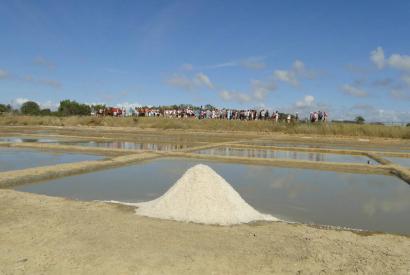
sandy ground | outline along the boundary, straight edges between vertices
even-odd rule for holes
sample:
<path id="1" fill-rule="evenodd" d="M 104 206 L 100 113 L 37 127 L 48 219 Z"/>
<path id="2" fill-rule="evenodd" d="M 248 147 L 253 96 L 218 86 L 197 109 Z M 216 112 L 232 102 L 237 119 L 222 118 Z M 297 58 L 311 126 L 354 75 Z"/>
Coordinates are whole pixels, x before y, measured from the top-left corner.
<path id="1" fill-rule="evenodd" d="M 131 208 L 96 202 L 84 202 L 24 193 L 2 189 L 0 195 L 0 274 L 265 274 L 271 273 L 290 274 L 347 274 L 351 273 L 368 274 L 410 274 L 410 238 L 385 234 L 359 234 L 350 232 L 315 228 L 304 225 L 294 225 L 282 223 L 265 223 L 227 227 L 200 225 L 153 219 L 136 216 Z"/>

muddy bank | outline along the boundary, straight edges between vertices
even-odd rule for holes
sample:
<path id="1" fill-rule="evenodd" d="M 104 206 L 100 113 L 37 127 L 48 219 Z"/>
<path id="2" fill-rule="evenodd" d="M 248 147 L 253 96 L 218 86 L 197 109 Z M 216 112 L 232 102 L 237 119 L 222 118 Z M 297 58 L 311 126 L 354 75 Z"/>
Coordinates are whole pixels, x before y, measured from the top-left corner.
<path id="1" fill-rule="evenodd" d="M 273 273 L 290 274 L 330 273 L 335 274 L 355 273 L 380 274 L 408 274 L 410 270 L 410 237 L 383 234 L 359 234 L 350 232 L 315 228 L 303 225 L 293 225 L 282 223 L 261 223 L 228 227 L 212 226 L 166 221 L 135 216 L 132 209 L 96 202 L 82 202 L 17 192 L 10 190 L 0 190 L 0 256 L 0 273 L 9 274 L 31 274 L 35 273 L 52 274 L 87 274 L 128 273 L 149 274 L 155 273 L 176 274 L 256 274 L 269 274 Z"/>

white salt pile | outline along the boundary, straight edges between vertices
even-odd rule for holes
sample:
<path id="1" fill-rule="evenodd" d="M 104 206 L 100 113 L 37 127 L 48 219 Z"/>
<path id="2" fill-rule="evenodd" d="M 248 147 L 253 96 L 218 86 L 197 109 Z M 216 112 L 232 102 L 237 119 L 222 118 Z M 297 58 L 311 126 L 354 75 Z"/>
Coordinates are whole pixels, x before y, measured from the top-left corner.
<path id="1" fill-rule="evenodd" d="M 261 220 L 277 221 L 278 219 L 269 215 L 261 214 L 246 202 L 241 197 L 232 187 L 229 183 L 208 166 L 200 164 L 187 170 L 183 176 L 162 196 L 154 200 L 135 204 L 138 208 L 136 211 L 137 214 L 145 216 L 172 220 L 210 224 L 229 225 Z"/>

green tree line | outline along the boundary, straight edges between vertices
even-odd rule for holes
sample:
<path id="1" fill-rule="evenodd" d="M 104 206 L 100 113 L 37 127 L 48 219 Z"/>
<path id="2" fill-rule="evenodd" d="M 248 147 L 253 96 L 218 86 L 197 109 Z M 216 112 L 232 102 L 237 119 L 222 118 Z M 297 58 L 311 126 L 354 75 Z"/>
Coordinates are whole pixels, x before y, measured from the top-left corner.
<path id="1" fill-rule="evenodd" d="M 15 109 L 10 105 L 0 104 L 0 114 L 9 113 L 18 113 L 26 115 L 43 116 L 49 115 L 60 116 L 69 116 L 76 115 L 85 116 L 90 115 L 92 110 L 100 108 L 106 106 L 100 105 L 96 106 L 79 103 L 75 101 L 69 100 L 61 100 L 59 106 L 56 111 L 52 111 L 48 108 L 41 108 L 39 104 L 33 101 L 28 101 L 23 103 L 19 109 Z"/>

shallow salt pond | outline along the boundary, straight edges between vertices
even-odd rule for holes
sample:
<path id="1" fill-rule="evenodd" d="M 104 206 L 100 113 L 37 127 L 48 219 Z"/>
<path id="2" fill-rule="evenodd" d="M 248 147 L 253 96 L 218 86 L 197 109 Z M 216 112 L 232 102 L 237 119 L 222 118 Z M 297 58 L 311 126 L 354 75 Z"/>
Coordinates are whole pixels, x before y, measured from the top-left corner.
<path id="1" fill-rule="evenodd" d="M 57 143 L 62 142 L 56 139 L 44 138 L 22 137 L 16 137 L 12 136 L 10 137 L 0 137 L 0 142 L 22 143 L 29 142 L 48 143 Z"/>
<path id="2" fill-rule="evenodd" d="M 373 151 L 379 151 L 383 152 L 387 151 L 396 152 L 410 152 L 409 147 L 403 146 L 390 146 L 380 147 L 370 146 L 366 144 L 360 145 L 353 145 L 331 144 L 327 144 L 305 143 L 291 143 L 271 141 L 264 141 L 255 141 L 243 142 L 242 144 L 252 145 L 259 146 L 265 146 L 286 147 L 290 147 L 313 148 L 333 149 L 350 150 Z"/>
<path id="3" fill-rule="evenodd" d="M 82 154 L 66 153 L 58 153 L 46 151 L 39 151 L 27 149 L 4 148 L 0 148 L 0 172 L 14 170 L 36 167 L 66 163 L 89 160 L 93 160 L 102 159 L 103 157 L 99 156 Z"/>
<path id="4" fill-rule="evenodd" d="M 410 167 L 410 158 L 393 157 L 382 157 L 384 158 L 391 161 L 392 162 L 396 164 L 402 165 L 402 166 L 406 167 Z"/>
<path id="5" fill-rule="evenodd" d="M 339 162 L 367 163 L 369 161 L 373 164 L 377 164 L 377 162 L 365 156 L 356 155 L 334 154 L 325 153 L 309 152 L 286 151 L 276 150 L 251 149 L 247 148 L 235 148 L 223 147 L 221 148 L 214 148 L 206 149 L 195 151 L 193 153 L 210 155 L 233 156 L 245 157 L 262 158 L 269 158 L 290 159 L 301 160 L 316 161 Z"/>
<path id="6" fill-rule="evenodd" d="M 167 143 L 140 143 L 125 141 L 77 141 L 73 142 L 65 142 L 60 144 L 71 145 L 90 147 L 96 147 L 109 148 L 118 149 L 137 150 L 141 150 L 164 151 L 169 151 L 180 150 L 188 148 L 196 144 L 189 144 Z"/>
<path id="7" fill-rule="evenodd" d="M 211 167 L 231 184 L 241 195 L 245 200 L 258 210 L 286 220 L 309 223 L 339 226 L 369 230 L 410 234 L 410 186 L 396 177 L 379 175 L 342 173 L 317 170 L 273 167 L 200 161 L 189 159 L 161 159 L 130 166 L 74 176 L 21 186 L 17 190 L 84 200 L 113 200 L 134 202 L 151 200 L 160 196 L 178 180 L 187 169 L 199 163 L 203 163 Z"/>
<path id="8" fill-rule="evenodd" d="M 63 145 L 70 145 L 90 147 L 111 148 L 116 149 L 139 150 L 166 151 L 172 151 L 185 149 L 193 146 L 197 146 L 201 144 L 195 143 L 191 143 L 187 144 L 183 143 L 162 143 L 146 142 L 118 141 L 99 141 L 77 140 L 66 140 L 47 138 L 18 137 L 13 136 L 11 137 L 0 137 L 0 141 L 3 142 L 22 143 L 26 142 L 45 143 L 49 143 Z"/>

